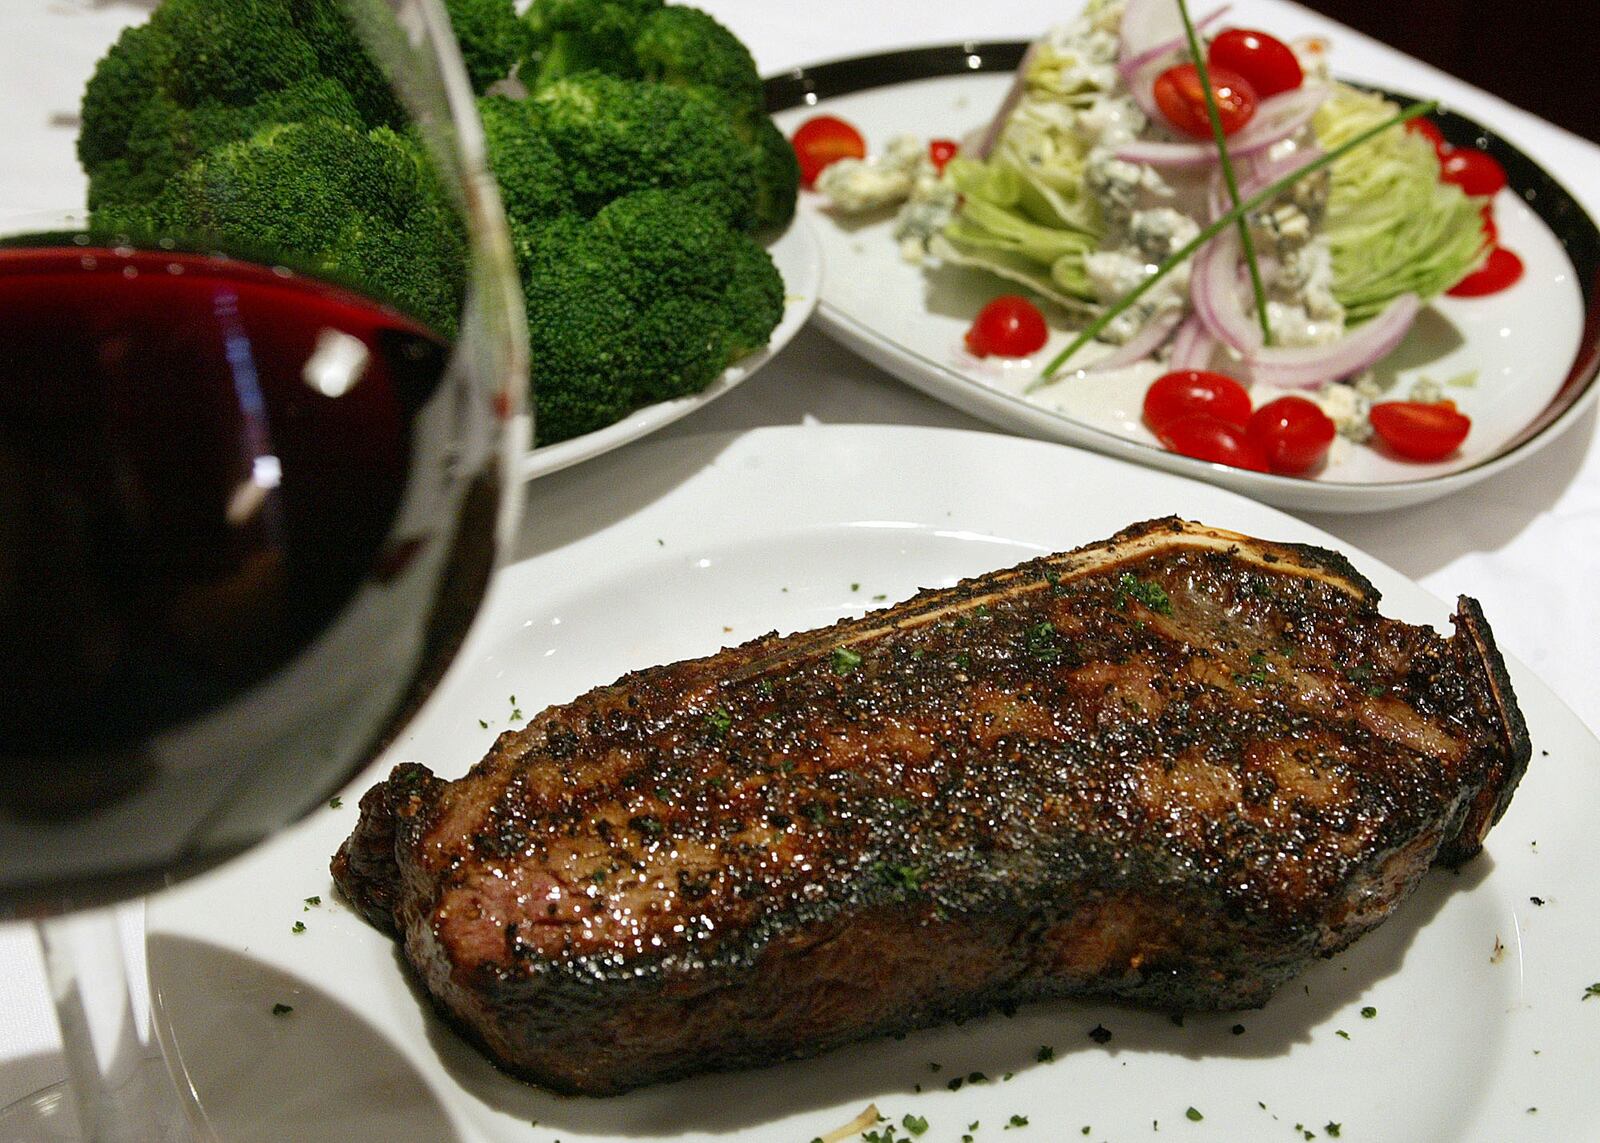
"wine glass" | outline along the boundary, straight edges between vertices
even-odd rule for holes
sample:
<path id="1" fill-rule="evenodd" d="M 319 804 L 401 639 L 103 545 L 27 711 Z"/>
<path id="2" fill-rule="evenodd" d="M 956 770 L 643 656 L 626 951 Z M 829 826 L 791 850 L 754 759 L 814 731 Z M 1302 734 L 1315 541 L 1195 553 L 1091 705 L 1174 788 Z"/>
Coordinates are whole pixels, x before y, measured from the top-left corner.
<path id="1" fill-rule="evenodd" d="M 104 1051 L 88 1016 L 120 1005 L 83 999 L 82 984 L 127 988 L 117 941 L 103 909 L 223 862 L 322 804 L 408 719 L 456 650 L 515 525 L 521 490 L 512 465 L 532 435 L 521 397 L 528 373 L 520 297 L 504 219 L 485 163 L 472 86 L 440 0 L 285 0 L 285 30 L 243 28 L 244 36 L 305 33 L 308 70 L 279 78 L 315 106 L 282 94 L 231 126 L 249 96 L 209 89 L 202 56 L 160 79 L 188 115 L 159 147 L 125 107 L 149 86 L 135 49 L 154 32 L 131 32 L 116 49 L 138 83 L 106 82 L 84 105 L 97 204 L 0 218 L 0 649 L 0 916 L 35 918 L 60 1023 L 72 1094 L 49 1089 L 0 1113 L 0 1137 L 151 1140 L 207 1131 L 194 1104 L 182 1105 L 155 1049 L 135 1034 Z M 229 0 L 183 0 L 182 8 L 227 30 Z M 242 48 L 221 38 L 214 56 Z M 150 27 L 174 25 L 158 8 Z M 283 206 L 263 223 L 261 203 Z"/>

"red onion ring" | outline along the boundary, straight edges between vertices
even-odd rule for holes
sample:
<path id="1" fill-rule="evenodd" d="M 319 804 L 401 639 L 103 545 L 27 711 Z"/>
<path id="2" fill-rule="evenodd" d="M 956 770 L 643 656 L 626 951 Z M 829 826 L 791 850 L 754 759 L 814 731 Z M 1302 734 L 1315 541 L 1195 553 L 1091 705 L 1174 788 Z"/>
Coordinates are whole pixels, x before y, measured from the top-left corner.
<path id="1" fill-rule="evenodd" d="M 1167 367 L 1169 371 L 1200 370 L 1209 367 L 1217 343 L 1206 331 L 1203 324 L 1195 314 L 1191 313 L 1179 326 L 1172 339 Z"/>
<path id="2" fill-rule="evenodd" d="M 1187 34 L 1181 33 L 1155 46 L 1129 56 L 1125 39 L 1121 47 L 1121 55 L 1116 66 L 1120 75 L 1127 84 L 1135 74 L 1146 65 L 1187 46 Z M 1225 4 L 1194 22 L 1197 32 L 1212 24 L 1230 10 L 1231 5 Z M 1126 24 L 1126 8 L 1124 18 Z"/>
<path id="3" fill-rule="evenodd" d="M 1191 271 L 1190 293 L 1195 313 L 1209 335 L 1247 358 L 1263 348 L 1262 332 L 1245 311 L 1238 287 L 1238 275 L 1241 251 L 1238 229 L 1230 227 L 1205 244 L 1195 256 Z"/>
<path id="4" fill-rule="evenodd" d="M 1398 296 L 1378 315 L 1330 345 L 1303 347 L 1272 347 L 1258 349 L 1246 359 L 1252 380 L 1282 388 L 1308 388 L 1358 373 L 1393 351 L 1405 337 L 1421 307 L 1419 297 L 1410 292 Z"/>
<path id="5" fill-rule="evenodd" d="M 1153 48 L 1183 34 L 1181 16 L 1174 0 L 1127 0 L 1119 27 L 1119 58 L 1125 60 L 1147 53 Z"/>
<path id="6" fill-rule="evenodd" d="M 1167 309 L 1154 314 L 1139 332 L 1111 353 L 1087 366 L 1085 372 L 1109 371 L 1133 364 L 1151 356 L 1171 337 L 1185 316 L 1181 309 Z"/>
<path id="7" fill-rule="evenodd" d="M 1254 157 L 1296 132 L 1308 123 L 1326 96 L 1323 87 L 1303 87 L 1271 97 L 1263 101 L 1251 121 L 1228 141 L 1229 156 L 1236 160 Z M 1195 168 L 1218 163 L 1219 154 L 1214 142 L 1192 143 L 1151 140 L 1135 140 L 1120 145 L 1114 152 L 1118 159 L 1160 167 Z"/>

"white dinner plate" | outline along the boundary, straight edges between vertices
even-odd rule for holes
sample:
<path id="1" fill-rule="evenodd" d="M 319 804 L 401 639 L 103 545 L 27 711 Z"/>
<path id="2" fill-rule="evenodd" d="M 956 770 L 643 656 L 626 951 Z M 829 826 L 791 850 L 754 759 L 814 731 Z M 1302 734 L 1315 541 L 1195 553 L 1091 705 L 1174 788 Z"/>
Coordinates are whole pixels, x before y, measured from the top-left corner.
<path id="1" fill-rule="evenodd" d="M 447 778 L 462 775 L 506 727 L 635 667 L 713 651 L 772 630 L 808 629 L 956 579 L 1105 537 L 1131 522 L 1171 513 L 1272 539 L 1340 547 L 1332 537 L 1256 502 L 1209 485 L 1073 449 L 999 434 L 927 429 L 814 425 L 652 442 L 531 484 L 523 558 L 502 573 L 457 663 L 405 734 L 328 808 L 231 865 L 151 900 L 148 952 L 161 1029 L 224 1140 L 690 1143 L 807 1143 L 875 1104 L 906 1140 L 905 1115 L 927 1119 L 923 1143 L 1091 1140 L 1271 1141 L 1330 1136 L 1370 1143 L 1588 1139 L 1600 1117 L 1600 1087 L 1594 1080 L 1600 1001 L 1582 998 L 1600 976 L 1600 913 L 1593 906 L 1600 861 L 1589 830 L 1600 795 L 1600 744 L 1526 668 L 1509 664 L 1536 750 L 1526 779 L 1483 854 L 1458 874 L 1434 873 L 1385 926 L 1288 985 L 1262 1010 L 1185 1019 L 1103 1004 L 1059 1002 L 838 1050 L 813 1060 L 662 1085 L 610 1099 L 562 1098 L 507 1078 L 446 1027 L 412 986 L 392 943 L 339 901 L 329 880 L 328 859 L 356 821 L 358 797 L 400 760 L 420 760 Z M 1384 593 L 1386 614 L 1444 625 L 1450 608 L 1370 557 L 1346 553 Z"/>
<path id="2" fill-rule="evenodd" d="M 822 258 L 814 229 L 805 216 L 798 213 L 789 226 L 766 246 L 785 286 L 784 313 L 765 348 L 732 364 L 700 393 L 644 406 L 610 426 L 564 441 L 530 449 L 520 463 L 524 478 L 539 477 L 604 453 L 653 432 L 697 410 L 734 388 L 764 365 L 787 344 L 812 314 L 820 295 Z"/>
<path id="3" fill-rule="evenodd" d="M 1021 392 L 1074 333 L 1057 321 L 1047 344 L 1034 358 L 1012 362 L 976 359 L 964 350 L 961 338 L 986 300 L 1017 287 L 981 270 L 951 265 L 927 269 L 904 261 L 892 236 L 893 210 L 862 219 L 836 216 L 816 192 L 802 192 L 801 211 L 814 219 L 827 270 L 817 321 L 829 334 L 903 380 L 941 400 L 1010 431 L 1069 443 L 1220 484 L 1281 507 L 1327 511 L 1372 511 L 1430 500 L 1497 473 L 1554 438 L 1600 393 L 1593 379 L 1600 360 L 1600 300 L 1595 296 L 1600 264 L 1600 232 L 1571 195 L 1530 158 L 1480 125 L 1446 110 L 1435 117 L 1452 142 L 1483 147 L 1504 164 L 1511 184 L 1494 203 L 1501 242 L 1524 259 L 1526 274 L 1514 287 L 1486 298 L 1441 297 L 1426 307 L 1402 345 L 1376 368 L 1397 400 L 1422 376 L 1444 384 L 1470 376 L 1474 384 L 1444 390 L 1473 421 L 1472 432 L 1456 455 L 1436 463 L 1409 462 L 1339 439 L 1323 469 L 1309 478 L 1274 477 L 1195 460 L 1163 450 L 1141 419 L 1142 394 L 1162 369 L 1153 362 L 1101 373 L 1073 373 L 1025 398 Z M 900 134 L 958 139 L 987 122 L 1009 85 L 1024 43 L 925 47 L 813 65 L 768 82 L 769 104 L 788 133 L 811 115 L 834 114 L 859 128 L 874 152 Z"/>

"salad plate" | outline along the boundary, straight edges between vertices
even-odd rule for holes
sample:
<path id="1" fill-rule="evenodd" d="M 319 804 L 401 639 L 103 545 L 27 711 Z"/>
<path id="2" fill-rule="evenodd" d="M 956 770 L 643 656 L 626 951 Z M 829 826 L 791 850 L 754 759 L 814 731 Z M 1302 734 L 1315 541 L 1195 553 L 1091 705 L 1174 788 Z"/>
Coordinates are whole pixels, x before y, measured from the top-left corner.
<path id="1" fill-rule="evenodd" d="M 822 258 L 814 226 L 807 217 L 798 213 L 789 226 L 766 246 L 785 286 L 784 311 L 765 348 L 729 366 L 701 392 L 642 407 L 612 425 L 567 440 L 529 449 L 521 461 L 520 472 L 525 479 L 540 477 L 594 457 L 659 430 L 706 405 L 730 391 L 772 359 L 810 318 L 820 296 Z"/>
<path id="2" fill-rule="evenodd" d="M 501 574 L 458 660 L 403 735 L 327 808 L 232 864 L 150 899 L 147 930 L 152 989 L 163 1040 L 219 1136 L 228 1139 L 440 1140 L 461 1143 L 798 1143 L 828 1137 L 872 1105 L 897 1143 L 1084 1138 L 1099 1143 L 1151 1138 L 1242 1141 L 1337 1137 L 1379 1143 L 1588 1138 L 1600 1109 L 1592 1068 L 1600 999 L 1583 999 L 1599 974 L 1600 916 L 1589 905 L 1598 868 L 1586 810 L 1600 799 L 1600 742 L 1521 664 L 1509 664 L 1536 750 L 1527 775 L 1483 854 L 1454 875 L 1435 872 L 1386 925 L 1288 985 L 1262 1010 L 1185 1018 L 1087 1002 L 1051 1002 L 943 1028 L 861 1043 L 811 1060 L 646 1088 L 612 1099 L 563 1098 L 507 1078 L 446 1027 L 410 983 L 393 945 L 335 896 L 327 862 L 356 821 L 358 797 L 400 760 L 420 760 L 448 778 L 462 774 L 508 726 L 636 667 L 709 652 L 769 632 L 812 628 L 968 576 L 1104 537 L 1136 520 L 1172 513 L 1271 539 L 1344 548 L 1330 536 L 1257 501 L 1147 467 L 1005 434 L 903 427 L 806 425 L 651 441 L 533 481 L 521 559 Z M 1450 608 L 1390 569 L 1346 548 L 1354 565 L 1384 592 L 1386 615 L 1444 627 Z"/>
<path id="3" fill-rule="evenodd" d="M 892 235 L 895 211 L 849 217 L 836 214 L 815 192 L 802 192 L 802 211 L 814 220 L 828 273 L 816 316 L 823 330 L 910 385 L 1009 431 L 1080 446 L 1213 482 L 1281 507 L 1330 511 L 1374 511 L 1430 500 L 1502 472 L 1546 444 L 1581 416 L 1600 392 L 1594 380 L 1600 364 L 1600 231 L 1565 187 L 1510 142 L 1463 115 L 1443 109 L 1432 116 L 1451 144 L 1485 150 L 1504 166 L 1510 182 L 1494 202 L 1501 243 L 1523 258 L 1526 274 L 1511 288 L 1481 298 L 1440 297 L 1425 307 L 1403 344 L 1375 367 L 1376 376 L 1397 398 L 1423 378 L 1441 384 L 1474 425 L 1463 447 L 1447 460 L 1420 464 L 1338 439 L 1326 465 L 1309 479 L 1266 475 L 1195 460 L 1163 450 L 1140 418 L 1144 389 L 1163 369 L 1152 361 L 1102 373 L 1064 370 L 1060 379 L 1026 397 L 1022 391 L 1072 335 L 1057 327 L 1039 354 L 1017 362 L 975 358 L 963 348 L 962 336 L 987 300 L 1017 287 L 982 270 L 946 265 L 918 266 L 903 259 Z M 960 139 L 987 123 L 1006 93 L 1026 42 L 936 45 L 808 66 L 768 81 L 768 101 L 786 132 L 815 115 L 834 115 L 856 126 L 875 155 L 898 135 Z M 1385 92 L 1403 105 L 1411 96 Z"/>

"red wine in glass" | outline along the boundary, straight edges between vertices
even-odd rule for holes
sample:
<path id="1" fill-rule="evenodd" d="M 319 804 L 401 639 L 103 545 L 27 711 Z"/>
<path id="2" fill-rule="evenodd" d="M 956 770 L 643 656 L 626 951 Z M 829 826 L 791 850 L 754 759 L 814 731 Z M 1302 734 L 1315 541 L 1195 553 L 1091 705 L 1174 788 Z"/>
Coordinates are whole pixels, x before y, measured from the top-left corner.
<path id="1" fill-rule="evenodd" d="M 51 911 L 130 896 L 233 855 L 324 802 L 415 708 L 455 651 L 493 568 L 505 410 L 447 343 L 401 312 L 316 277 L 221 256 L 106 245 L 59 235 L 0 246 L 0 913 Z"/>

